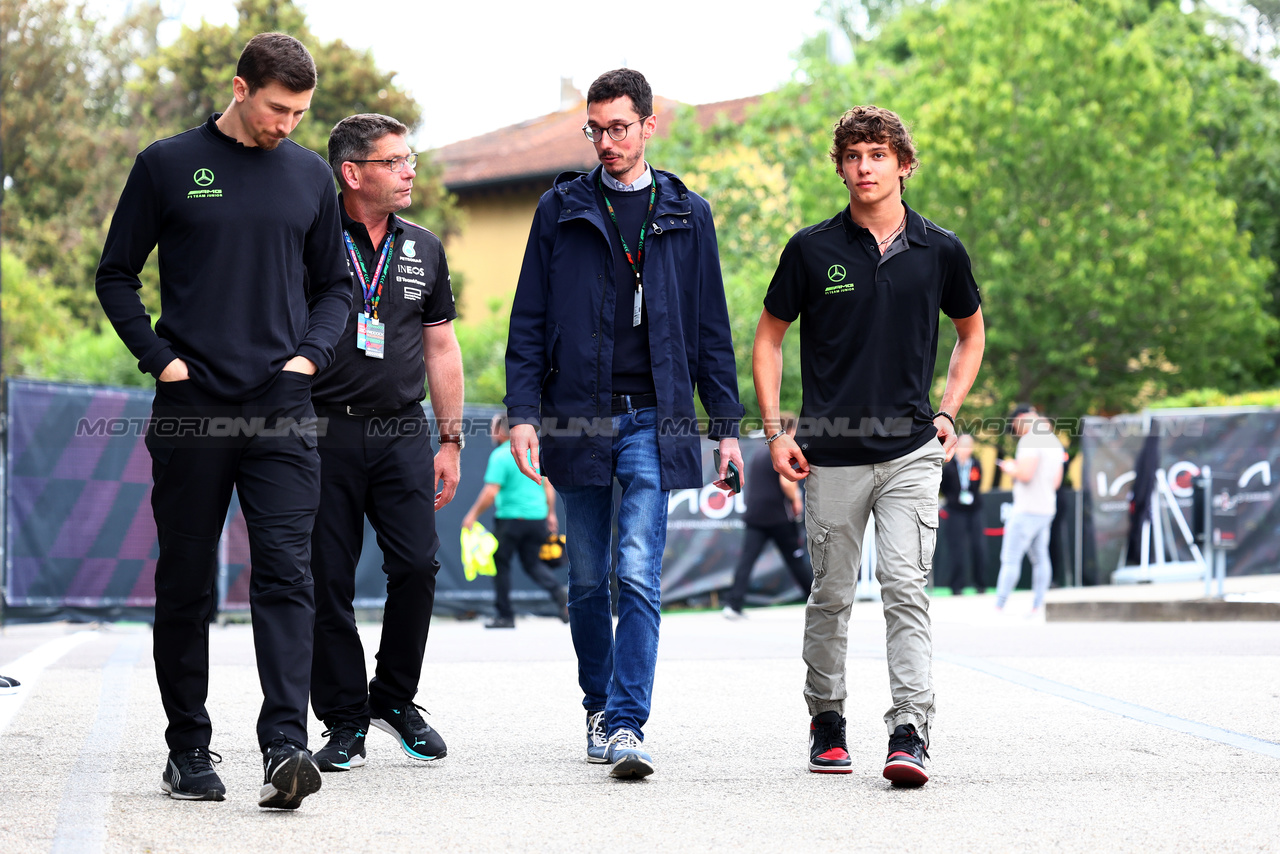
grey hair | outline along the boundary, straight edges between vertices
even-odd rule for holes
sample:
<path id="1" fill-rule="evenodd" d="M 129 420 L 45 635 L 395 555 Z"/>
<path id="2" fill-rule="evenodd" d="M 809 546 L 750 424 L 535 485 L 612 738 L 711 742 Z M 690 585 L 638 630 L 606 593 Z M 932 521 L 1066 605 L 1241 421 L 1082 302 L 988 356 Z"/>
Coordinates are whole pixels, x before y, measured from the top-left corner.
<path id="1" fill-rule="evenodd" d="M 328 160 L 339 185 L 343 185 L 341 171 L 343 162 L 366 159 L 380 139 L 388 135 L 407 135 L 409 129 L 396 119 L 380 114 L 357 114 L 342 119 L 332 128 L 328 142 Z"/>

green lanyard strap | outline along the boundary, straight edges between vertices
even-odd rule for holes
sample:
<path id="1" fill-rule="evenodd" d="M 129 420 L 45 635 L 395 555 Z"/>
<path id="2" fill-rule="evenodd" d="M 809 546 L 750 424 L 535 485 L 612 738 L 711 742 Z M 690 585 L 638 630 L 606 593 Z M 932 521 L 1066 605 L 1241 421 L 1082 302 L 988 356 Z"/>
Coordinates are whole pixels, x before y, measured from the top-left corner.
<path id="1" fill-rule="evenodd" d="M 656 197 L 656 180 L 651 175 L 651 190 L 648 209 L 645 220 L 641 228 L 636 255 L 633 257 L 630 249 L 620 229 L 614 208 L 606 193 L 602 174 L 599 180 L 599 187 L 608 212 L 618 234 L 625 255 L 635 275 L 637 289 L 641 288 L 641 267 L 646 233 L 652 220 Z"/>

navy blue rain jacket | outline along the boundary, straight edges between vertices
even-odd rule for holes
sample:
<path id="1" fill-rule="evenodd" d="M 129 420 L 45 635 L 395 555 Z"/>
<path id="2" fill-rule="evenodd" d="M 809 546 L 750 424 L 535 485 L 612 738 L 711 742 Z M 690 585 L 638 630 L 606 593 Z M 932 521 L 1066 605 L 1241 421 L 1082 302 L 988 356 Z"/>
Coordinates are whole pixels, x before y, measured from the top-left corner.
<path id="1" fill-rule="evenodd" d="M 541 198 L 533 222 L 512 309 L 506 359 L 507 405 L 510 425 L 530 424 L 540 427 L 542 469 L 555 486 L 609 485 L 612 481 L 611 398 L 615 272 L 606 223 L 594 195 L 602 167 L 589 173 L 563 173 Z M 645 238 L 643 290 L 653 377 L 656 389 L 661 486 L 664 490 L 702 487 L 701 444 L 693 397 L 695 385 L 709 420 L 710 438 L 736 437 L 744 410 L 738 399 L 735 362 L 712 215 L 708 203 L 685 187 L 675 175 L 654 169 L 657 191 L 654 219 Z"/>

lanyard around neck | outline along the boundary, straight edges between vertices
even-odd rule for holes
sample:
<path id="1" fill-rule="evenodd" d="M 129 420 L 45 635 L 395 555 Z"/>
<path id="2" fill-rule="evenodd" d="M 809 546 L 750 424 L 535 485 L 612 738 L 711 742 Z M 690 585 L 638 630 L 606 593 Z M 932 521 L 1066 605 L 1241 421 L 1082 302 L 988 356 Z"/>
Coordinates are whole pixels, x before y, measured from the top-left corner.
<path id="1" fill-rule="evenodd" d="M 364 263 L 348 231 L 344 229 L 344 239 L 349 253 L 354 263 L 355 273 L 362 289 L 365 313 L 377 319 L 382 286 L 389 272 L 390 266 L 388 262 L 394 250 L 395 235 L 394 231 L 390 231 L 383 243 L 383 248 L 372 278 L 369 277 Z"/>
<path id="2" fill-rule="evenodd" d="M 605 191 L 605 186 L 602 175 L 599 180 L 599 188 L 604 199 L 607 210 L 618 234 L 621 246 L 635 276 L 637 289 L 641 288 L 641 266 L 646 232 L 652 219 L 656 198 L 656 180 L 651 180 L 651 190 L 648 209 L 640 233 L 637 250 L 634 259 L 619 225 L 615 210 Z"/>

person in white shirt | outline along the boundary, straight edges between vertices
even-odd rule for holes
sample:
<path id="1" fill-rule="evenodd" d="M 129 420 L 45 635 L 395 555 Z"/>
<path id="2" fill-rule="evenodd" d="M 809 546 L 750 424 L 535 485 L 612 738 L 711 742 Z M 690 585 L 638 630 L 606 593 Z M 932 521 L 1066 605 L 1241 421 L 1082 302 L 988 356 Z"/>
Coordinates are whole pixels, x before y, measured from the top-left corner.
<path id="1" fill-rule="evenodd" d="M 1001 612 L 1020 577 L 1023 557 L 1029 553 L 1032 569 L 1033 607 L 1031 613 L 1035 617 L 1041 613 L 1051 577 L 1051 565 L 1048 548 L 1051 526 L 1056 513 L 1056 492 L 1062 480 L 1064 448 L 1054 433 L 1052 424 L 1028 405 L 1021 405 L 1013 412 L 1013 433 L 1019 437 L 1014 459 L 1000 461 L 1000 468 L 1013 478 L 1013 510 L 1005 523 L 1001 554 L 1001 567 L 997 584 L 997 610 Z"/>

